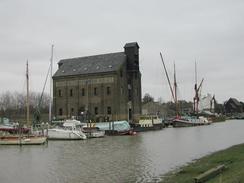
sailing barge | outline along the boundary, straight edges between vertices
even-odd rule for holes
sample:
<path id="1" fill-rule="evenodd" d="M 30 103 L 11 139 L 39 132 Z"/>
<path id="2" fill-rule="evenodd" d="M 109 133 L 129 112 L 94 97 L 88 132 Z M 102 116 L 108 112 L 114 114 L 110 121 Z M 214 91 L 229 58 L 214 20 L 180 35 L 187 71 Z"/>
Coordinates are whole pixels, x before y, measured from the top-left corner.
<path id="1" fill-rule="evenodd" d="M 24 134 L 24 129 L 28 129 L 29 128 L 24 128 L 20 125 L 19 125 L 15 128 L 3 128 L 3 130 L 0 137 L 0 145 L 39 145 L 43 144 L 47 141 L 47 137 L 43 136 L 36 136 L 32 135 Z M 26 66 L 26 71 L 27 89 L 27 99 L 26 103 L 27 109 L 27 125 L 31 126 L 30 120 L 29 117 L 29 79 L 28 60 Z M 10 133 L 18 132 L 15 134 L 10 134 Z M 28 131 L 29 133 L 29 130 Z"/>
<path id="2" fill-rule="evenodd" d="M 172 123 L 173 127 L 187 127 L 196 126 L 209 125 L 210 123 L 206 118 L 202 117 L 197 117 L 199 118 L 195 117 L 196 118 L 189 116 L 184 116 L 182 117 L 173 119 Z"/>
<path id="3" fill-rule="evenodd" d="M 195 126 L 206 125 L 210 124 L 207 118 L 201 116 L 201 118 L 198 114 L 199 93 L 199 91 L 202 85 L 203 79 L 198 87 L 196 81 L 195 88 L 194 107 L 194 111 L 195 115 L 191 116 L 181 116 L 180 113 L 177 95 L 177 89 L 176 74 L 175 63 L 174 66 L 174 80 L 173 87 L 172 87 L 168 74 L 163 58 L 162 54 L 160 53 L 161 58 L 164 68 L 167 79 L 171 93 L 174 103 L 175 103 L 176 115 L 172 120 L 172 122 L 171 122 L 173 127 L 186 127 Z"/>

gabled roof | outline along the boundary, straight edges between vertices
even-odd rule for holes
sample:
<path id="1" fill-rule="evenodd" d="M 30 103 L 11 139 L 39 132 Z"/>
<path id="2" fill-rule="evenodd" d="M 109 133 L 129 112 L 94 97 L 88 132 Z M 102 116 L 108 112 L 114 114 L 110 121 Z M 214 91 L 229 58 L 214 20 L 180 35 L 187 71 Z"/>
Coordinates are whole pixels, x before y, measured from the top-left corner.
<path id="1" fill-rule="evenodd" d="M 108 72 L 112 72 L 116 71 L 120 69 L 122 64 L 126 62 L 126 56 L 124 52 L 119 52 L 115 53 L 112 53 L 99 55 L 82 57 L 68 59 L 60 60 L 58 64 L 59 64 L 59 68 L 53 77 L 70 76 L 78 75 L 91 74 L 101 73 Z"/>
<path id="2" fill-rule="evenodd" d="M 230 102 L 237 106 L 241 106 L 241 104 L 238 100 L 234 98 L 231 98 L 227 101 Z"/>

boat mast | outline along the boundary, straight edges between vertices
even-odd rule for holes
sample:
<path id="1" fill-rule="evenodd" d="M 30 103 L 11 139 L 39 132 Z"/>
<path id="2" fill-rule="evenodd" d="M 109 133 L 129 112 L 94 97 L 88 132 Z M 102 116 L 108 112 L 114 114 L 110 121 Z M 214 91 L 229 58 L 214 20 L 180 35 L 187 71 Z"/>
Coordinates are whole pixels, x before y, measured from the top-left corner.
<path id="1" fill-rule="evenodd" d="M 197 113 L 197 102 L 198 98 L 197 87 L 197 73 L 196 60 L 195 61 L 195 86 L 194 84 L 195 95 L 193 99 L 193 109 L 194 113 Z"/>
<path id="2" fill-rule="evenodd" d="M 203 79 L 202 79 L 198 87 L 197 82 L 197 69 L 196 60 L 195 62 L 195 86 L 194 84 L 195 95 L 193 99 L 193 106 L 194 104 L 193 109 L 194 113 L 198 114 L 199 110 L 199 99 L 200 101 L 199 94 L 199 90 L 201 89 L 203 81 L 205 80 Z"/>
<path id="3" fill-rule="evenodd" d="M 28 61 L 27 59 L 26 68 L 26 74 L 27 88 L 26 87 L 27 91 L 26 103 L 27 111 L 27 117 L 26 115 L 27 119 L 27 126 L 31 126 L 29 116 L 29 72 L 28 65 Z"/>
<path id="4" fill-rule="evenodd" d="M 179 108 L 177 96 L 177 88 L 176 75 L 175 62 L 174 65 L 174 92 L 175 100 L 176 114 L 177 118 L 179 115 Z"/>
<path id="5" fill-rule="evenodd" d="M 171 83 L 170 82 L 170 81 L 166 67 L 164 62 L 163 57 L 161 53 L 160 51 L 160 54 L 161 58 L 164 68 L 167 79 L 170 89 L 174 102 L 175 102 L 175 98 Z"/>
<path id="6" fill-rule="evenodd" d="M 54 45 L 51 46 L 51 51 L 50 66 L 50 92 L 49 96 L 50 94 L 49 99 L 49 122 L 51 122 L 52 118 L 52 76 L 53 62 L 53 51 Z"/>
<path id="7" fill-rule="evenodd" d="M 210 112 L 216 113 L 215 112 L 215 106 L 216 100 L 215 99 L 215 95 L 213 95 L 212 99 L 210 101 Z"/>

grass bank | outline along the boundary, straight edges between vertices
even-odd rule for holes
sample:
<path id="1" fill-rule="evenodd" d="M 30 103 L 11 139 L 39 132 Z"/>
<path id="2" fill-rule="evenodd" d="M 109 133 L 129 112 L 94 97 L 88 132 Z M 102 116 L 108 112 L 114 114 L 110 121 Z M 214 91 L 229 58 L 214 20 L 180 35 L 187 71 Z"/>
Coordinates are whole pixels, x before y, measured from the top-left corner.
<path id="1" fill-rule="evenodd" d="M 187 165 L 180 168 L 174 172 L 169 172 L 171 173 L 166 174 L 162 182 L 163 183 L 189 183 L 194 182 L 194 177 L 195 177 L 204 172 L 208 170 L 221 164 L 225 164 L 228 168 L 220 175 L 219 175 L 212 179 L 207 181 L 207 183 L 244 183 L 244 144 L 239 144 L 241 145 L 236 145 L 224 150 L 213 153 L 195 161 Z"/>

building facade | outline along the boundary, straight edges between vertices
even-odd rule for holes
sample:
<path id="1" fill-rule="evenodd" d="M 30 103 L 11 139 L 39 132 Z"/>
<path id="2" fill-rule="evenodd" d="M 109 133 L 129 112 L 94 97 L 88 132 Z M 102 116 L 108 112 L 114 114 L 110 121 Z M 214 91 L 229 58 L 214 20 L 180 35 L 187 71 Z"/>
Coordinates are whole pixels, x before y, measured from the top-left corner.
<path id="1" fill-rule="evenodd" d="M 238 101 L 238 100 L 234 98 L 230 98 L 229 100 L 224 103 L 224 105 L 225 113 L 228 114 L 242 113 L 243 111 L 243 107 L 242 103 Z"/>
<path id="2" fill-rule="evenodd" d="M 124 52 L 112 53 L 107 54 L 84 57 L 75 58 L 60 60 L 58 64 L 58 69 L 53 77 L 53 94 L 54 114 L 57 119 L 66 119 L 74 116 L 80 118 L 81 120 L 86 119 L 99 122 L 105 121 L 126 120 L 131 122 L 135 122 L 138 120 L 141 113 L 141 75 L 139 67 L 139 45 L 134 41 L 133 43 L 127 43 L 124 47 Z"/>

